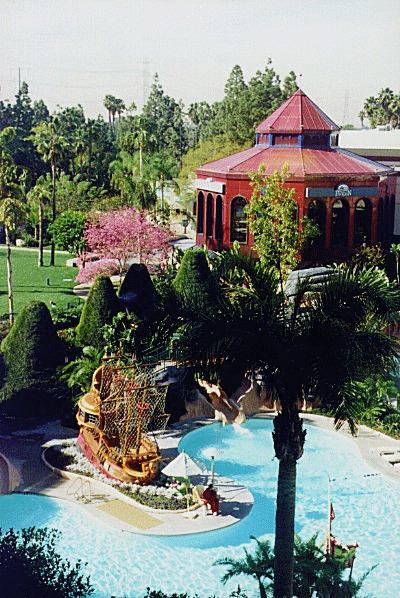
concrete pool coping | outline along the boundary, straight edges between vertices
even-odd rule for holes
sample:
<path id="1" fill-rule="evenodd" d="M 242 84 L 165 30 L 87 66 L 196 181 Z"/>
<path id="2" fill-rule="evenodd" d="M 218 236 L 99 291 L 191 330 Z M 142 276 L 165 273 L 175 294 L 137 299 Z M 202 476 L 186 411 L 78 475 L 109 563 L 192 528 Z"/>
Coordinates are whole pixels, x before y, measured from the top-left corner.
<path id="1" fill-rule="evenodd" d="M 200 515 L 194 519 L 187 519 L 180 513 L 170 513 L 163 511 L 156 511 L 138 503 L 102 483 L 92 479 L 84 478 L 91 486 L 91 503 L 83 504 L 78 491 L 74 494 L 72 486 L 77 484 L 76 480 L 64 479 L 49 470 L 41 460 L 42 445 L 62 432 L 65 439 L 76 437 L 76 430 L 61 428 L 58 422 L 51 422 L 40 429 L 21 430 L 14 436 L 0 436 L 0 451 L 5 454 L 7 461 L 18 475 L 13 477 L 20 483 L 9 489 L 29 493 L 34 493 L 67 500 L 71 503 L 79 504 L 91 517 L 95 517 L 99 522 L 125 532 L 149 535 L 180 535 L 213 531 L 239 522 L 250 512 L 253 500 L 250 492 L 236 483 L 223 478 L 218 478 L 218 490 L 222 496 L 225 492 L 227 497 L 222 503 L 223 514 L 229 503 L 236 502 L 241 512 L 227 513 L 217 517 Z M 400 442 L 365 426 L 360 426 L 358 437 L 352 437 L 345 426 L 336 432 L 331 418 L 310 413 L 302 413 L 302 417 L 305 422 L 352 439 L 364 460 L 376 471 L 394 480 L 400 481 L 400 467 L 394 467 L 385 461 L 380 454 L 383 448 L 400 452 Z M 179 423 L 156 435 L 164 460 L 172 459 L 177 453 L 180 440 L 188 433 L 205 425 L 215 423 L 214 419 L 198 418 Z M 116 493 L 120 499 L 136 508 L 142 509 L 145 513 L 161 519 L 161 523 L 147 530 L 140 529 L 126 522 L 132 518 L 128 515 L 120 518 L 98 509 L 100 505 L 117 499 Z M 254 418 L 271 419 L 275 417 L 274 411 L 255 414 Z M 239 490 L 242 495 L 239 502 L 234 494 Z M 85 500 L 85 489 L 82 489 L 83 503 Z"/>

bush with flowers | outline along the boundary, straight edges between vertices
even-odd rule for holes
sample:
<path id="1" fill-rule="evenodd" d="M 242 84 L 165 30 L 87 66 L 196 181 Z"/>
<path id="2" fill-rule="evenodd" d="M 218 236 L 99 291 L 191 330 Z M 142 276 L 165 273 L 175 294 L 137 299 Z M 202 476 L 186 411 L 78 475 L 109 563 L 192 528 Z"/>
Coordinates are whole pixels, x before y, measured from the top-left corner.
<path id="1" fill-rule="evenodd" d="M 186 508 L 186 498 L 177 488 L 168 486 L 169 478 L 161 474 L 154 484 L 144 486 L 137 484 L 125 482 L 109 478 L 104 475 L 87 460 L 80 450 L 76 442 L 65 445 L 57 445 L 47 448 L 46 457 L 50 464 L 60 469 L 87 476 L 100 481 L 115 488 L 124 494 L 132 498 L 142 504 L 152 508 L 166 510 L 178 510 Z"/>

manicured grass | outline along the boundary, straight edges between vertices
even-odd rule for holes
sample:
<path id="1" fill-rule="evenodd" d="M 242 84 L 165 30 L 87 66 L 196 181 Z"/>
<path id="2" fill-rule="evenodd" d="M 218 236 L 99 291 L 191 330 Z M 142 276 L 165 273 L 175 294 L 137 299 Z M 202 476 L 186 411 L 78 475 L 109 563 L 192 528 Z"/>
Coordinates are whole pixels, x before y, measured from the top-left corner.
<path id="1" fill-rule="evenodd" d="M 64 252 L 56 252 L 56 267 L 45 266 L 40 269 L 37 265 L 37 249 L 17 248 L 12 247 L 14 306 L 15 313 L 19 312 L 25 304 L 33 300 L 43 301 L 50 309 L 50 301 L 54 302 L 58 307 L 64 307 L 70 302 L 76 303 L 79 299 L 73 294 L 72 289 L 75 285 L 75 277 L 78 269 L 65 266 L 66 261 L 70 256 Z M 4 246 L 0 246 L 0 317 L 8 313 L 7 284 L 6 250 Z M 49 259 L 49 251 L 46 251 L 44 260 L 48 265 Z"/>

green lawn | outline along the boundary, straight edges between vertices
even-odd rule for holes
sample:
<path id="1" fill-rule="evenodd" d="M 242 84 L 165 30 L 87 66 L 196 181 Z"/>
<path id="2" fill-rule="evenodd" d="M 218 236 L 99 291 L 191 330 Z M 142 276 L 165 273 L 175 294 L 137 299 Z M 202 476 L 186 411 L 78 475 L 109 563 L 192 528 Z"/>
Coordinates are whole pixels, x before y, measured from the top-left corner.
<path id="1" fill-rule="evenodd" d="M 56 267 L 45 266 L 40 269 L 37 265 L 37 249 L 16 248 L 12 247 L 14 302 L 14 309 L 17 314 L 25 304 L 33 300 L 39 300 L 45 302 L 49 308 L 51 300 L 59 307 L 67 306 L 68 302 L 75 303 L 79 300 L 71 291 L 74 286 L 77 269 L 64 266 L 70 256 L 64 252 L 56 252 Z M 5 246 L 0 246 L 0 317 L 8 313 L 7 284 L 6 251 Z M 45 251 L 45 263 L 49 263 L 49 251 Z"/>

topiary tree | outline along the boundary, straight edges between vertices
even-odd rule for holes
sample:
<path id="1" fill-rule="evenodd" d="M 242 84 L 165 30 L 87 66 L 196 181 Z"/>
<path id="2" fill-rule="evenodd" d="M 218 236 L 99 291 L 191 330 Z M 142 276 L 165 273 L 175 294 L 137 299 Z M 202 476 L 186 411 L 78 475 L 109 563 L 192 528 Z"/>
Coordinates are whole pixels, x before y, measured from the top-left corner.
<path id="1" fill-rule="evenodd" d="M 193 307 L 194 303 L 198 309 L 205 310 L 218 296 L 218 286 L 215 278 L 210 270 L 204 250 L 200 249 L 190 249 L 185 252 L 178 271 L 173 283 L 174 289 L 179 299 L 184 303 L 190 302 Z"/>
<path id="2" fill-rule="evenodd" d="M 86 300 L 76 332 L 77 343 L 82 346 L 89 346 L 100 347 L 104 346 L 103 331 L 104 324 L 111 324 L 113 317 L 119 312 L 119 304 L 118 299 L 110 278 L 106 276 L 99 276 L 93 285 Z"/>
<path id="3" fill-rule="evenodd" d="M 47 306 L 41 302 L 31 302 L 21 311 L 9 333 L 2 343 L 1 348 L 4 357 L 5 369 L 5 383 L 0 395 L 2 401 L 1 410 L 14 415 L 29 416 L 44 415 L 59 412 L 61 405 L 59 400 L 63 393 L 63 388 L 56 377 L 56 369 L 63 359 L 63 351 L 61 342 L 58 337 Z"/>
<path id="4" fill-rule="evenodd" d="M 127 273 L 121 286 L 119 297 L 121 303 L 126 310 L 133 313 L 141 318 L 151 316 L 158 302 L 159 298 L 147 268 L 144 264 L 132 264 Z"/>

